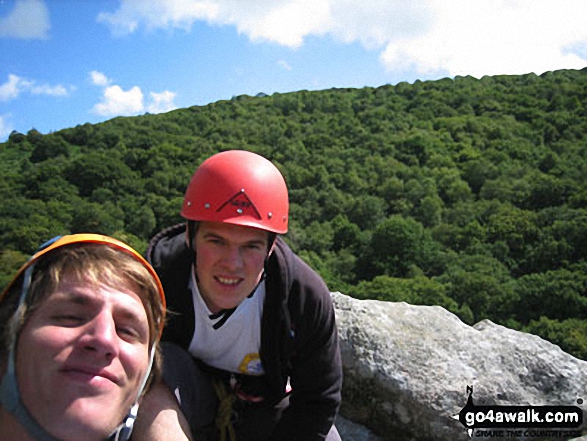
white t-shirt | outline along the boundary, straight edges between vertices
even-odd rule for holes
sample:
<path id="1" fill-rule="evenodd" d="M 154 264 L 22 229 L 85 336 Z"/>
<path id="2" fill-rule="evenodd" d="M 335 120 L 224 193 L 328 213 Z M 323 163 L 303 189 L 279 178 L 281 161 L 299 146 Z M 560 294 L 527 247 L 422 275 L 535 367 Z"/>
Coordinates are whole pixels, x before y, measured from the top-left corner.
<path id="1" fill-rule="evenodd" d="M 260 359 L 261 329 L 261 321 L 265 296 L 265 281 L 261 282 L 252 296 L 246 298 L 237 308 L 224 324 L 217 329 L 212 328 L 214 324 L 223 318 L 222 316 L 216 319 L 210 319 L 211 312 L 205 303 L 198 289 L 193 269 L 189 287 L 192 293 L 195 317 L 195 331 L 189 349 L 191 354 L 210 366 L 230 372 L 252 375 L 264 375 L 264 370 Z"/>

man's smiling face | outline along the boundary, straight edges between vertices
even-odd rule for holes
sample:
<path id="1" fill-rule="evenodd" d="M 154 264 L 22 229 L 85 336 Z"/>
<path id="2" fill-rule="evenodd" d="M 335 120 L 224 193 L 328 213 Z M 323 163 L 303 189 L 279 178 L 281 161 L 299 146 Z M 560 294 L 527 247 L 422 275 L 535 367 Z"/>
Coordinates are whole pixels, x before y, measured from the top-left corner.
<path id="1" fill-rule="evenodd" d="M 237 306 L 249 295 L 259 282 L 263 273 L 264 265 L 268 252 L 269 233 L 258 229 L 222 223 L 208 222 L 201 222 L 198 227 L 195 243 L 196 251 L 196 270 L 198 278 L 198 287 L 205 302 L 212 313 L 225 309 L 231 309 Z"/>
<path id="2" fill-rule="evenodd" d="M 24 326 L 17 344 L 16 371 L 23 402 L 38 422 L 51 434 L 61 439 L 80 439 L 95 440 L 104 439 L 119 424 L 134 402 L 141 382 L 147 372 L 149 363 L 149 325 L 146 311 L 138 294 L 139 288 L 129 281 L 126 285 L 113 287 L 103 283 L 95 284 L 66 274 L 53 292 L 37 306 Z"/>

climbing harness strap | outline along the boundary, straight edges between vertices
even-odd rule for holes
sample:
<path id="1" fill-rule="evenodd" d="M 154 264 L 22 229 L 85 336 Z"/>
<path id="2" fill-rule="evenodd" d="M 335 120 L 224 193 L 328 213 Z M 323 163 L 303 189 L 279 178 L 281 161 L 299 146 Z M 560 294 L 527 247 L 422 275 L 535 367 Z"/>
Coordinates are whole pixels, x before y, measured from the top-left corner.
<path id="1" fill-rule="evenodd" d="M 215 420 L 215 424 L 219 432 L 220 441 L 236 441 L 236 436 L 233 424 L 234 411 L 233 410 L 233 405 L 236 399 L 235 395 L 225 386 L 222 380 L 218 378 L 214 378 L 212 382 L 215 391 L 218 398 L 218 405 L 217 414 Z"/>

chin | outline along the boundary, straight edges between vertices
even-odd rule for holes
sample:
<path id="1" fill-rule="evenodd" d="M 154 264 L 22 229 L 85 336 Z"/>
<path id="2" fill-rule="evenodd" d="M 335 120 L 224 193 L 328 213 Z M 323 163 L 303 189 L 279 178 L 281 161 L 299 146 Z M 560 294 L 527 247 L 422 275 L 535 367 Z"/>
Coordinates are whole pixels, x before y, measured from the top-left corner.
<path id="1" fill-rule="evenodd" d="M 68 440 L 102 440 L 107 439 L 112 432 L 122 421 L 128 410 L 122 412 L 118 415 L 114 415 L 112 411 L 112 404 L 110 403 L 105 405 L 101 403 L 78 403 L 74 408 L 70 408 L 64 418 L 60 419 L 59 423 L 55 428 L 57 438 Z M 129 404 L 128 409 L 131 409 Z"/>
<path id="2" fill-rule="evenodd" d="M 230 309 L 235 308 L 243 302 L 247 297 L 245 296 L 238 296 L 240 297 L 234 299 L 230 299 L 225 302 L 225 306 L 223 306 L 223 309 Z"/>
<path id="3" fill-rule="evenodd" d="M 94 425 L 88 426 L 88 424 L 68 423 L 60 422 L 58 427 L 55 427 L 54 430 L 48 429 L 49 433 L 59 439 L 66 440 L 102 441 L 108 438 L 108 437 L 119 423 L 113 426 L 107 428 Z"/>

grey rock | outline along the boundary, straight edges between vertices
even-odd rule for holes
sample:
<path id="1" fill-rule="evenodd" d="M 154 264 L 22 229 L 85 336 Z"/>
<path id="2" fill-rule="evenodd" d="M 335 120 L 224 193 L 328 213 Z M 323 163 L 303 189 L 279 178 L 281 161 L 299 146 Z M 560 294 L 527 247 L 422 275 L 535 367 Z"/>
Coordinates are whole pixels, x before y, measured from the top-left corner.
<path id="1" fill-rule="evenodd" d="M 467 386 L 473 386 L 473 398 L 476 405 L 554 405 L 579 406 L 583 411 L 583 421 L 587 421 L 587 363 L 564 352 L 557 346 L 537 336 L 509 329 L 485 320 L 471 327 L 440 306 L 416 306 L 408 304 L 355 299 L 340 293 L 332 293 L 337 319 L 344 372 L 343 398 L 341 416 L 364 427 L 363 438 L 344 434 L 336 422 L 344 441 L 384 439 L 400 441 L 417 440 L 471 440 L 462 423 L 453 418 L 467 403 Z M 528 439 L 523 437 L 510 437 L 506 439 Z"/>
<path id="2" fill-rule="evenodd" d="M 383 439 L 375 434 L 363 425 L 351 421 L 339 415 L 336 420 L 335 425 L 343 441 L 383 441 Z"/>

